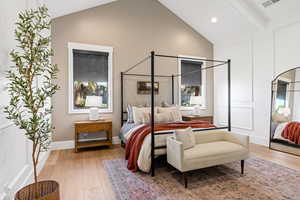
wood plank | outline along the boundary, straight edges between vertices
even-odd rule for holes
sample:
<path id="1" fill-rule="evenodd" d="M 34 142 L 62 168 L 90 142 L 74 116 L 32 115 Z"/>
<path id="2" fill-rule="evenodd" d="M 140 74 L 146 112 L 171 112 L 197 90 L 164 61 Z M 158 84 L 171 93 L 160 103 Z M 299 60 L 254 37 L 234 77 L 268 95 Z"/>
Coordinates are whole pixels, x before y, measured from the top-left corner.
<path id="1" fill-rule="evenodd" d="M 40 180 L 54 180 L 59 181 L 62 200 L 70 200 L 68 199 L 77 200 L 111 200 L 115 199 L 115 195 L 107 173 L 103 165 L 103 161 L 121 158 L 124 158 L 124 149 L 119 146 L 121 145 L 113 145 L 113 147 L 108 149 L 106 148 L 100 148 L 82 152 L 76 153 L 72 150 L 68 150 L 52 151 L 44 167 L 39 176 Z M 251 155 L 277 163 L 286 167 L 300 171 L 300 157 L 295 156 L 271 150 L 263 146 L 251 144 L 250 147 Z M 247 160 L 244 166 L 247 167 Z"/>

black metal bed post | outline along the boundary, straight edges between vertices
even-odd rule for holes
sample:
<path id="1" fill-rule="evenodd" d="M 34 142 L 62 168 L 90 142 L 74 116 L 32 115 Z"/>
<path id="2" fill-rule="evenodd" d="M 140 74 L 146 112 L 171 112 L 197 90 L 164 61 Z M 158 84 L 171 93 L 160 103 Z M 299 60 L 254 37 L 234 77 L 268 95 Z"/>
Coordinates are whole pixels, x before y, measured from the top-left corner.
<path id="1" fill-rule="evenodd" d="M 154 68 L 155 66 L 154 61 L 155 57 L 155 53 L 153 50 L 151 53 L 151 176 L 155 176 L 155 167 L 154 154 L 155 146 L 154 129 L 154 95 L 155 95 L 154 92 L 155 88 L 154 87 L 154 77 L 155 73 Z"/>
<path id="2" fill-rule="evenodd" d="M 123 112 L 123 91 L 124 93 L 123 88 L 123 75 L 124 77 L 123 72 L 121 72 L 121 127 L 122 127 L 124 119 Z"/>
<path id="3" fill-rule="evenodd" d="M 228 131 L 231 131 L 231 62 L 230 58 L 227 62 L 228 68 Z"/>
<path id="4" fill-rule="evenodd" d="M 173 73 L 171 79 L 172 77 L 172 103 L 173 105 L 175 101 L 174 100 L 174 76 Z"/>

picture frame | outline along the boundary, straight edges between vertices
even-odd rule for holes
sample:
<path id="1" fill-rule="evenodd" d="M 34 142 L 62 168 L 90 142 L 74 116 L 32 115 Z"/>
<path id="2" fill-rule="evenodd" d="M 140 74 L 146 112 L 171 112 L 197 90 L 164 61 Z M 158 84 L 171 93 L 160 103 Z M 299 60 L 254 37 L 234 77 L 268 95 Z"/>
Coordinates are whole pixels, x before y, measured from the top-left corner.
<path id="1" fill-rule="evenodd" d="M 151 94 L 151 82 L 149 81 L 137 81 L 137 94 L 142 95 L 146 95 Z M 154 82 L 154 94 L 159 94 L 159 82 Z"/>

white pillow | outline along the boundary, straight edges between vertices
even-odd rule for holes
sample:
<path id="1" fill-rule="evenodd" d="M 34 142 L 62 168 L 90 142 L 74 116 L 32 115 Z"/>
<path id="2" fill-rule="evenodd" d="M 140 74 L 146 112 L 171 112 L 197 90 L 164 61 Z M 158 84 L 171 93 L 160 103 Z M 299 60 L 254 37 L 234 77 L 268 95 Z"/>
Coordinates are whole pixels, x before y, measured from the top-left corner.
<path id="1" fill-rule="evenodd" d="M 158 113 L 169 113 L 171 115 L 172 119 L 172 121 L 182 121 L 182 115 L 180 110 L 179 107 L 175 106 L 171 107 L 158 107 Z"/>
<path id="2" fill-rule="evenodd" d="M 284 116 L 284 115 L 277 112 L 276 112 L 272 114 L 272 121 L 277 123 L 281 123 L 288 122 L 288 120 L 289 122 L 288 117 Z"/>
<path id="3" fill-rule="evenodd" d="M 151 108 L 149 107 L 132 107 L 133 119 L 134 123 L 137 124 L 142 124 L 143 122 L 143 113 L 149 113 L 150 115 L 151 111 Z M 154 113 L 157 113 L 157 109 L 156 106 L 154 109 Z"/>
<path id="4" fill-rule="evenodd" d="M 180 130 L 175 130 L 174 135 L 176 140 L 181 142 L 183 144 L 183 148 L 184 150 L 192 148 L 196 145 L 196 139 L 191 127 L 188 128 Z"/>
<path id="5" fill-rule="evenodd" d="M 169 122 L 173 121 L 173 117 L 172 117 L 171 113 L 167 113 L 168 112 L 164 113 L 155 113 L 154 117 L 154 121 L 160 123 L 165 122 Z M 145 124 L 149 124 L 151 120 L 151 116 L 149 112 L 144 112 L 143 115 L 143 123 Z"/>

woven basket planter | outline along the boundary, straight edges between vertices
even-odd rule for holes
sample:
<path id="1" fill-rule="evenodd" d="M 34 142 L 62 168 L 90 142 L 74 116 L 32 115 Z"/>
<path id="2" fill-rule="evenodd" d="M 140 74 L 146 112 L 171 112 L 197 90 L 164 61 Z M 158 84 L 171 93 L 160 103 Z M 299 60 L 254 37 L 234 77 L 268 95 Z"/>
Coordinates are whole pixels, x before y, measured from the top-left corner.
<path id="1" fill-rule="evenodd" d="M 42 182 L 38 182 L 38 196 L 39 197 L 35 198 L 35 185 L 33 184 L 31 184 L 23 188 L 17 192 L 15 196 L 15 200 L 60 200 L 59 191 L 59 184 L 55 181 L 40 181 Z"/>

